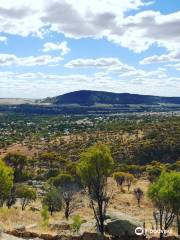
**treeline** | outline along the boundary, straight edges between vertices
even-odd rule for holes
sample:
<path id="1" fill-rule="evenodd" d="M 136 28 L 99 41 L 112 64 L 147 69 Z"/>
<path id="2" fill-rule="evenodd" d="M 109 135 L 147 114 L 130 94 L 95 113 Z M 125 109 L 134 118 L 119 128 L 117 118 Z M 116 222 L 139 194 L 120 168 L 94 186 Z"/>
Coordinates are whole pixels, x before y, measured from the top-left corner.
<path id="1" fill-rule="evenodd" d="M 118 116 L 112 117 L 105 116 L 97 117 L 57 116 L 47 116 L 16 114 L 7 114 L 0 116 L 0 128 L 1 132 L 0 141 L 0 148 L 6 149 L 10 145 L 17 143 L 21 143 L 29 148 L 35 147 L 33 148 L 40 147 L 39 152 L 47 151 L 54 152 L 63 157 L 72 161 L 78 160 L 79 154 L 94 143 L 98 141 L 103 142 L 110 147 L 114 160 L 120 164 L 125 163 L 129 164 L 146 165 L 153 161 L 157 161 L 165 163 L 174 163 L 179 160 L 180 154 L 180 117 L 152 116 L 144 116 L 138 117 L 134 116 L 122 117 Z M 68 141 L 64 140 L 66 135 L 69 140 Z M 83 121 L 78 124 L 78 120 Z"/>

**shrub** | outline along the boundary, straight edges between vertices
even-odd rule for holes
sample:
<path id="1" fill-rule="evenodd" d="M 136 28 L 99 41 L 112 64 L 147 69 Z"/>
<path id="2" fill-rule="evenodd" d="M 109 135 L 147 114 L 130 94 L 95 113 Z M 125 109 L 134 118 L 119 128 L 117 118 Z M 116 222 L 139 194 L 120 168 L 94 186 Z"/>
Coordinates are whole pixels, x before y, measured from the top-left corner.
<path id="1" fill-rule="evenodd" d="M 43 206 L 42 210 L 41 211 L 41 215 L 43 222 L 43 226 L 48 226 L 49 222 L 49 216 L 48 207 L 47 206 Z"/>
<path id="2" fill-rule="evenodd" d="M 80 228 L 83 222 L 83 221 L 79 215 L 76 215 L 72 217 L 73 223 L 72 221 L 71 228 L 74 232 L 79 233 Z"/>
<path id="3" fill-rule="evenodd" d="M 35 200 L 36 198 L 36 190 L 34 188 L 26 186 L 27 185 L 19 185 L 16 190 L 16 195 L 19 199 L 20 197 L 22 210 L 26 210 L 25 209 L 29 204 L 30 202 Z"/>
<path id="4" fill-rule="evenodd" d="M 48 210 L 51 214 L 52 217 L 53 213 L 53 212 L 60 211 L 62 207 L 62 197 L 60 193 L 60 191 L 59 191 L 54 187 L 50 189 L 49 189 L 45 195 L 42 202 L 43 206 L 47 206 Z"/>
<path id="5" fill-rule="evenodd" d="M 7 166 L 1 159 L 0 161 L 0 206 L 2 206 L 4 202 L 8 197 L 13 186 L 13 172 L 12 168 Z"/>

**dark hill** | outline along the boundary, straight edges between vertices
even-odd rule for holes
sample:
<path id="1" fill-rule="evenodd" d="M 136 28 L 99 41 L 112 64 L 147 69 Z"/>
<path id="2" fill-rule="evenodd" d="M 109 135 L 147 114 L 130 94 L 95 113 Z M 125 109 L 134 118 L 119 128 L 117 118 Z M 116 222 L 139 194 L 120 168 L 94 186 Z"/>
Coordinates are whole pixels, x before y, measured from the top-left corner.
<path id="1" fill-rule="evenodd" d="M 72 92 L 58 96 L 51 98 L 47 98 L 42 101 L 44 103 L 51 103 L 57 105 L 77 104 L 83 106 L 89 106 L 97 104 L 109 104 L 113 105 L 124 104 L 143 104 L 147 105 L 168 104 L 180 104 L 180 97 L 162 97 L 146 95 L 142 95 L 125 93 L 115 93 L 99 91 L 81 90 L 79 91 Z"/>

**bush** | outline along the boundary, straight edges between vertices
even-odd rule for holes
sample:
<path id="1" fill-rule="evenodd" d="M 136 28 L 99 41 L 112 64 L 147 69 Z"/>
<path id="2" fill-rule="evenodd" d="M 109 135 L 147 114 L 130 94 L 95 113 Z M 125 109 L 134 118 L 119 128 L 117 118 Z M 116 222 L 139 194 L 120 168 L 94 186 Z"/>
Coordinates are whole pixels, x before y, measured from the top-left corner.
<path id="1" fill-rule="evenodd" d="M 79 186 L 76 183 L 74 179 L 70 174 L 66 173 L 62 173 L 57 176 L 50 179 L 49 182 L 51 184 L 59 190 L 62 196 L 64 211 L 65 218 L 68 219 L 70 215 L 73 211 L 75 207 L 75 201 L 74 197 L 78 190 L 79 190 Z"/>
<path id="2" fill-rule="evenodd" d="M 17 182 L 22 182 L 24 180 L 23 177 L 23 172 L 25 167 L 27 163 L 27 157 L 18 153 L 8 153 L 4 158 L 4 160 L 8 166 L 12 167 L 14 170 L 14 181 Z"/>
<path id="3" fill-rule="evenodd" d="M 135 182 L 135 178 L 134 178 L 133 174 L 127 173 L 125 175 L 125 180 L 128 188 L 128 192 L 129 191 L 132 184 L 133 183 Z"/>
<path id="4" fill-rule="evenodd" d="M 139 188 L 134 189 L 134 194 L 136 198 L 138 203 L 138 207 L 140 207 L 140 205 L 141 199 L 142 199 L 144 194 L 142 190 L 138 187 Z"/>
<path id="5" fill-rule="evenodd" d="M 48 209 L 48 210 L 51 214 L 52 217 L 53 213 L 53 212 L 60 211 L 62 207 L 62 197 L 60 193 L 60 191 L 59 191 L 54 187 L 50 189 L 49 189 L 44 197 L 42 203 L 44 207 L 45 205 Z"/>
<path id="6" fill-rule="evenodd" d="M 26 206 L 28 206 L 30 202 L 35 200 L 36 198 L 36 190 L 34 188 L 26 186 L 27 185 L 19 185 L 16 190 L 16 196 L 21 199 L 21 202 L 22 210 L 25 210 Z"/>
<path id="7" fill-rule="evenodd" d="M 73 223 L 71 224 L 71 228 L 73 231 L 74 232 L 79 233 L 80 228 L 83 222 L 83 221 L 79 215 L 76 215 L 72 217 Z"/>
<path id="8" fill-rule="evenodd" d="M 175 217 L 176 216 L 177 217 L 178 233 L 179 235 L 180 233 L 180 172 L 173 172 L 167 173 L 163 172 L 157 180 L 157 181 L 150 185 L 148 192 L 148 195 L 150 199 L 151 199 L 155 206 L 159 211 L 160 221 L 160 230 L 162 230 L 160 237 L 163 238 L 163 231 L 168 229 L 172 224 Z"/>
<path id="9" fill-rule="evenodd" d="M 49 222 L 49 216 L 48 207 L 47 206 L 43 206 L 42 210 L 41 211 L 41 215 L 43 222 L 43 226 L 48 226 Z"/>
<path id="10" fill-rule="evenodd" d="M 12 168 L 7 166 L 1 159 L 0 161 L 0 206 L 2 206 L 4 202 L 8 197 L 13 186 L 13 172 Z"/>
<path id="11" fill-rule="evenodd" d="M 121 190 L 122 190 L 122 186 L 125 181 L 125 175 L 127 175 L 123 172 L 115 172 L 113 175 L 114 180 L 116 181 L 117 185 L 121 186 Z"/>

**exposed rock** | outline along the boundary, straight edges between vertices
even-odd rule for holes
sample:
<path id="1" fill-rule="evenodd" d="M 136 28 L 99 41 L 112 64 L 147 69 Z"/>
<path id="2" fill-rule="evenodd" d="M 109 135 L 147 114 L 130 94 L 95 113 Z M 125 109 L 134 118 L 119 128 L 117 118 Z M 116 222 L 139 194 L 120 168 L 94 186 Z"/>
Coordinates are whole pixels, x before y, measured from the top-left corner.
<path id="1" fill-rule="evenodd" d="M 108 218 L 105 223 L 105 231 L 109 234 L 113 236 L 122 236 L 126 235 L 133 236 L 135 235 L 135 229 L 138 227 L 142 227 L 143 225 L 144 224 L 140 222 L 130 216 L 125 215 L 117 212 L 113 212 L 115 213 L 110 213 L 108 216 Z"/>
<path id="2" fill-rule="evenodd" d="M 10 231 L 5 232 L 10 235 L 12 235 L 16 237 L 25 238 L 30 238 L 28 239 L 35 238 L 39 238 L 39 235 L 37 233 L 25 231 L 22 232 L 17 230 L 14 230 Z"/>
<path id="3" fill-rule="evenodd" d="M 36 224 L 31 224 L 26 226 L 26 229 L 33 229 L 38 227 L 39 226 L 35 223 Z"/>
<path id="4" fill-rule="evenodd" d="M 53 240 L 81 240 L 81 238 L 75 238 L 70 235 L 58 235 L 54 237 Z"/>
<path id="5" fill-rule="evenodd" d="M 110 240 L 110 238 L 106 237 L 102 238 L 98 233 L 94 233 L 84 232 L 82 236 L 82 240 Z"/>
<path id="6" fill-rule="evenodd" d="M 29 232 L 24 232 L 22 235 L 22 237 L 27 239 L 34 238 L 32 239 L 36 238 L 39 238 L 39 235 L 37 233 Z"/>
<path id="7" fill-rule="evenodd" d="M 24 240 L 22 238 L 18 238 L 11 235 L 5 234 L 3 233 L 0 237 L 1 240 Z"/>
<path id="8" fill-rule="evenodd" d="M 26 230 L 26 227 L 23 225 L 16 225 L 14 228 L 14 230 L 21 231 L 21 232 Z"/>
<path id="9" fill-rule="evenodd" d="M 48 240 L 54 240 L 54 236 L 53 236 L 49 234 L 42 234 L 39 236 L 41 239 Z"/>
<path id="10" fill-rule="evenodd" d="M 39 186 L 41 189 L 41 186 L 42 188 L 44 183 L 40 181 L 34 180 L 29 180 L 27 181 L 28 185 L 30 185 L 38 188 Z"/>
<path id="11" fill-rule="evenodd" d="M 96 232 L 96 221 L 94 219 L 90 219 L 86 222 L 82 223 L 81 227 L 80 228 L 80 233 L 83 234 L 85 232 Z"/>
<path id="12" fill-rule="evenodd" d="M 65 222 L 56 222 L 58 223 L 53 223 L 49 224 L 49 228 L 52 230 L 70 230 L 71 228 L 69 223 Z"/>

